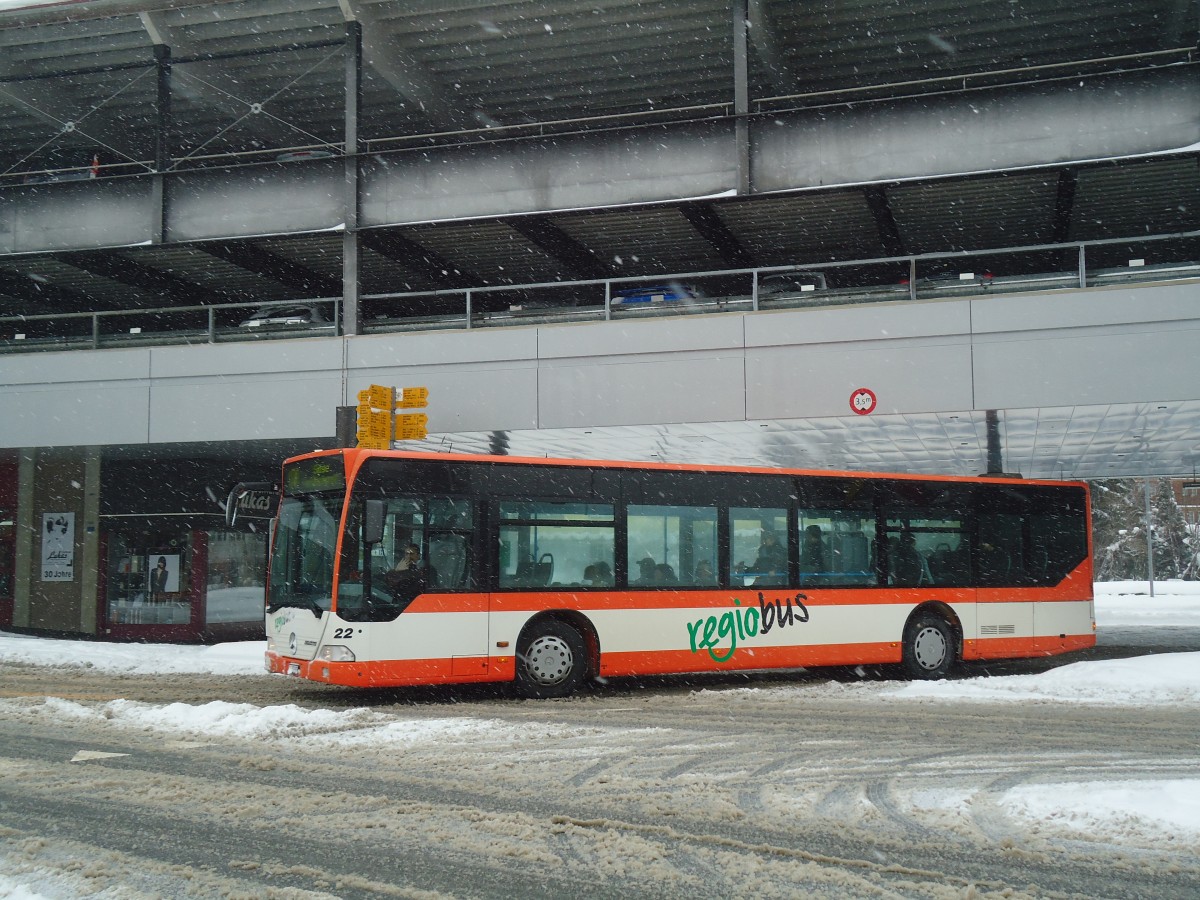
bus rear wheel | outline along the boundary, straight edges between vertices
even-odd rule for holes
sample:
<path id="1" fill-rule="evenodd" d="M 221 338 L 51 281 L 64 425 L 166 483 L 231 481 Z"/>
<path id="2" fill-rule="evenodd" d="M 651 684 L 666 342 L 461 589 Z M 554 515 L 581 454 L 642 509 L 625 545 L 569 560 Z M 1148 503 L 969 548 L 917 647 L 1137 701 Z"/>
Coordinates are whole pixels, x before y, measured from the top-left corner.
<path id="1" fill-rule="evenodd" d="M 931 614 L 924 614 L 916 618 L 907 628 L 904 641 L 902 666 L 905 674 L 910 678 L 927 680 L 942 679 L 952 668 L 956 660 L 956 643 L 953 629 L 945 619 Z"/>
<path id="2" fill-rule="evenodd" d="M 567 696 L 575 691 L 585 679 L 588 667 L 586 646 L 583 637 L 575 628 L 557 619 L 546 619 L 529 626 L 518 647 L 516 686 L 521 695 L 531 698 L 551 698 Z"/>

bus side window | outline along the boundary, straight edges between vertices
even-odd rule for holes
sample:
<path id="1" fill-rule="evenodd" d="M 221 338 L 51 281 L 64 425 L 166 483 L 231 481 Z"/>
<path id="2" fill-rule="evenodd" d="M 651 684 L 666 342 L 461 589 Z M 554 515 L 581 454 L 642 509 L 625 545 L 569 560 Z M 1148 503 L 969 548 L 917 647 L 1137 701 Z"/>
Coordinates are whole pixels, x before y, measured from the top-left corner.
<path id="1" fill-rule="evenodd" d="M 738 587 L 746 586 L 783 585 L 788 582 L 789 560 L 788 514 L 786 509 L 748 507 L 729 509 L 730 559 L 729 584 Z"/>
<path id="2" fill-rule="evenodd" d="M 503 589 L 539 589 L 569 586 L 583 586 L 583 575 L 588 567 L 603 563 L 606 571 L 612 573 L 615 544 L 615 512 L 612 504 L 596 503 L 503 500 L 499 504 L 499 586 Z"/>
<path id="3" fill-rule="evenodd" d="M 968 538 L 963 512 L 950 508 L 941 510 L 895 511 L 886 516 L 888 583 L 897 586 L 955 585 L 964 586 L 969 583 L 969 571 L 966 566 Z"/>
<path id="4" fill-rule="evenodd" d="M 798 508 L 799 564 L 799 584 L 812 587 L 825 586 L 833 587 L 874 586 L 879 582 L 873 563 L 874 542 L 876 531 L 876 514 L 873 504 L 866 503 L 861 496 L 848 496 L 846 492 L 832 489 L 843 485 L 839 482 L 832 485 L 808 486 L 801 492 L 805 500 L 829 499 L 830 503 L 801 503 Z"/>
<path id="5" fill-rule="evenodd" d="M 627 571 L 630 585 L 639 587 L 716 586 L 717 540 L 717 507 L 675 505 L 631 505 L 627 506 Z"/>
<path id="6" fill-rule="evenodd" d="M 380 578 L 398 564 L 410 545 L 416 545 L 421 561 L 429 578 L 426 588 L 469 589 L 474 583 L 471 552 L 474 517 L 471 501 L 453 498 L 413 496 L 389 496 L 387 500 L 383 540 L 372 547 L 371 561 L 373 576 Z"/>
<path id="7" fill-rule="evenodd" d="M 1024 516 L 1014 513 L 981 512 L 978 521 L 979 543 L 976 555 L 976 561 L 979 583 L 984 586 L 1004 586 L 1022 584 L 1025 554 L 1024 527 Z"/>

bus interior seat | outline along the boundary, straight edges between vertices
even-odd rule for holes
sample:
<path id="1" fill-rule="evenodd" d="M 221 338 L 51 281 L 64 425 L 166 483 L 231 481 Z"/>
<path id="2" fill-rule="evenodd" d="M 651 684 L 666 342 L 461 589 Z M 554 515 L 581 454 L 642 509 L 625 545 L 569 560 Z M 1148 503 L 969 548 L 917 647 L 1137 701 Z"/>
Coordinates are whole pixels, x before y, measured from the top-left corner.
<path id="1" fill-rule="evenodd" d="M 537 561 L 530 560 L 522 561 L 518 566 L 515 579 L 518 585 L 540 587 L 549 585 L 553 572 L 553 555 L 549 553 L 543 553 Z"/>
<path id="2" fill-rule="evenodd" d="M 429 551 L 429 563 L 440 575 L 437 584 L 441 587 L 458 587 L 462 586 L 466 570 L 467 554 L 465 537 L 455 534 L 440 535 L 431 541 Z"/>
<path id="3" fill-rule="evenodd" d="M 862 531 L 836 533 L 831 537 L 838 542 L 834 552 L 830 558 L 833 570 L 837 572 L 857 572 L 868 571 L 870 567 L 869 550 L 869 543 L 866 536 Z"/>
<path id="4" fill-rule="evenodd" d="M 919 585 L 933 585 L 935 581 L 930 569 L 929 563 L 927 557 L 920 556 L 921 570 L 919 581 Z"/>
<path id="5" fill-rule="evenodd" d="M 934 581 L 939 584 L 948 582 L 951 568 L 951 550 L 948 543 L 942 542 L 937 545 L 933 552 L 928 555 L 927 564 Z"/>

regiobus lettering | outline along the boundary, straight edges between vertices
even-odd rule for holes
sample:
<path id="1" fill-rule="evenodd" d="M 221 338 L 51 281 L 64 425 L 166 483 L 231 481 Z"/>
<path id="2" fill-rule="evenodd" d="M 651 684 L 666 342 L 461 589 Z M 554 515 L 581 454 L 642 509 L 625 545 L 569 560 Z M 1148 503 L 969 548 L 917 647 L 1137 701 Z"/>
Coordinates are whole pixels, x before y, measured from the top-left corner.
<path id="1" fill-rule="evenodd" d="M 687 624 L 691 651 L 695 653 L 702 649 L 707 650 L 713 660 L 723 662 L 731 658 L 738 647 L 738 641 L 744 642 L 749 638 L 768 634 L 777 624 L 779 628 L 810 621 L 808 610 L 802 601 L 808 599 L 802 592 L 782 600 L 767 601 L 762 592 L 758 592 L 758 607 L 741 608 L 741 599 L 733 598 L 734 608 L 718 616 L 711 615 Z M 717 648 L 727 646 L 727 650 L 722 654 L 717 653 Z"/>
<path id="2" fill-rule="evenodd" d="M 272 542 L 266 614 L 267 670 L 338 685 L 368 687 L 508 681 L 527 697 L 559 697 L 601 677 L 865 664 L 893 665 L 910 678 L 940 678 L 960 661 L 1066 653 L 1095 645 L 1088 489 L 1081 483 L 454 455 L 347 449 L 309 454 L 285 461 Z"/>

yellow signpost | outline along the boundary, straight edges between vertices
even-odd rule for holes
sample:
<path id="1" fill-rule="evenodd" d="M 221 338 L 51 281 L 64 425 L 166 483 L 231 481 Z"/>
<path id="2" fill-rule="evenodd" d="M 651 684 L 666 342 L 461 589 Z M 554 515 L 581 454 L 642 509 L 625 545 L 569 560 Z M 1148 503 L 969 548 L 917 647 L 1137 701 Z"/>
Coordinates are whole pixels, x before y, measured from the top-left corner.
<path id="1" fill-rule="evenodd" d="M 395 398 L 395 388 L 373 385 L 358 393 L 356 446 L 360 448 L 381 449 L 389 449 L 392 441 L 392 429 L 391 412 L 394 406 Z"/>
<path id="2" fill-rule="evenodd" d="M 428 416 L 423 413 L 405 413 L 392 416 L 395 409 L 418 409 L 427 407 L 429 391 L 426 387 L 403 388 L 398 392 L 395 388 L 373 385 L 358 393 L 356 447 L 376 449 L 389 449 L 393 440 L 418 440 L 427 437 Z"/>

